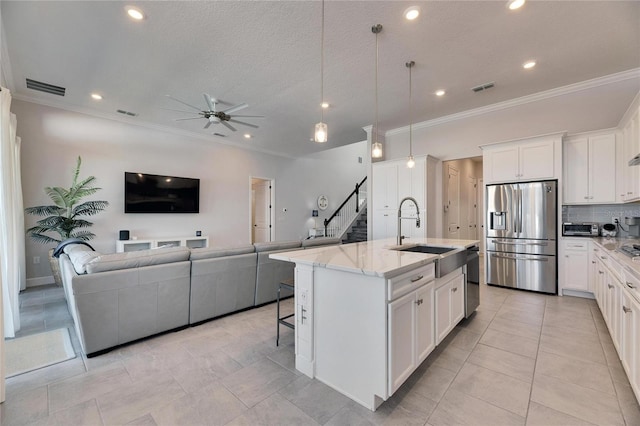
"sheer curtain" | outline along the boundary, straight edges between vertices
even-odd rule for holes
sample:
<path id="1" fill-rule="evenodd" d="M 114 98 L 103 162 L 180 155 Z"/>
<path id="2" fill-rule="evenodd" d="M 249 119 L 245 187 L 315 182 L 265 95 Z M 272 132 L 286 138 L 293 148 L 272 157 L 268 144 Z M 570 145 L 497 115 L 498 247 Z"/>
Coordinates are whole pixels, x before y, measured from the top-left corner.
<path id="1" fill-rule="evenodd" d="M 16 136 L 16 117 L 10 111 L 11 98 L 10 91 L 5 88 L 0 88 L 0 217 L 0 270 L 2 290 L 4 337 L 15 337 L 15 332 L 20 329 L 19 306 L 18 296 L 20 289 L 24 287 L 26 282 L 25 271 L 25 246 L 24 219 L 20 173 L 20 140 Z"/>

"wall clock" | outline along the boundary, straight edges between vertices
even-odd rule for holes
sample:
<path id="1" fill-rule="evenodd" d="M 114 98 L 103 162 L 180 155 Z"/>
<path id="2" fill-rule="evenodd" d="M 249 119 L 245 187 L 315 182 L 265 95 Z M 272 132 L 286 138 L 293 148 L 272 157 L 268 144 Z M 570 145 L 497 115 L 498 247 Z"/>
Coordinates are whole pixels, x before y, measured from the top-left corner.
<path id="1" fill-rule="evenodd" d="M 328 205 L 328 200 L 327 196 L 323 195 L 320 195 L 318 198 L 317 203 L 318 207 L 320 210 L 324 210 L 327 209 Z"/>

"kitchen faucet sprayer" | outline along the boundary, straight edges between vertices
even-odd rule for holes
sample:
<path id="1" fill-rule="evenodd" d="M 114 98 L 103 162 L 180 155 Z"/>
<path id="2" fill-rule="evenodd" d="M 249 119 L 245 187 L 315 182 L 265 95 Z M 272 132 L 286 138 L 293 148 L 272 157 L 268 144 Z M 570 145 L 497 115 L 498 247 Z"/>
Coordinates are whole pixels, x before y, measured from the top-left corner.
<path id="1" fill-rule="evenodd" d="M 420 223 L 419 207 L 417 201 L 412 197 L 406 197 L 400 201 L 398 211 L 398 215 L 397 238 L 397 244 L 402 246 L 402 241 L 405 237 L 401 233 L 401 223 L 402 219 L 411 219 L 416 221 L 416 228 L 420 228 Z M 408 200 L 412 201 L 416 208 L 416 212 L 417 216 L 416 218 L 410 217 L 401 217 L 401 211 L 403 203 Z"/>

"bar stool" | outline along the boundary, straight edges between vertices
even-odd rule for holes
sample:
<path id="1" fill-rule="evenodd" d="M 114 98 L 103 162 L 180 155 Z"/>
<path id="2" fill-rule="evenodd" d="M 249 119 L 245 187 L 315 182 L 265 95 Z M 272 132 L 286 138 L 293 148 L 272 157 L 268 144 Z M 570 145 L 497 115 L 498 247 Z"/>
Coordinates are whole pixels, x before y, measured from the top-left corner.
<path id="1" fill-rule="evenodd" d="M 293 278 L 289 278 L 279 283 L 277 294 L 277 331 L 276 346 L 279 346 L 279 337 L 280 333 L 279 330 L 281 324 L 295 330 L 295 325 L 292 323 L 286 321 L 286 319 L 293 317 L 295 313 L 290 314 L 280 318 L 280 297 L 282 288 L 295 292 L 295 282 Z"/>

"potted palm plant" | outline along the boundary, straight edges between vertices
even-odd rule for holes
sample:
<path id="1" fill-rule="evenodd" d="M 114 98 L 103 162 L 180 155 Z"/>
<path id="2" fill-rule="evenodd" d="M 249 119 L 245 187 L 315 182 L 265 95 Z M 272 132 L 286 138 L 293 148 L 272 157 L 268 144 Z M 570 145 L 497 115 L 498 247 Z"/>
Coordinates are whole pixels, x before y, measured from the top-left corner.
<path id="1" fill-rule="evenodd" d="M 104 210 L 108 205 L 108 201 L 87 201 L 81 202 L 84 198 L 93 194 L 102 189 L 92 186 L 97 178 L 90 176 L 78 182 L 81 164 L 81 159 L 79 155 L 73 175 L 73 180 L 70 188 L 54 187 L 46 187 L 45 191 L 55 204 L 25 208 L 25 213 L 45 217 L 37 221 L 36 226 L 27 229 L 27 235 L 37 242 L 42 244 L 59 243 L 69 238 L 76 238 L 86 242 L 96 236 L 87 229 L 94 224 L 82 217 L 93 216 Z M 49 256 L 56 283 L 61 286 L 61 282 L 57 260 L 52 257 L 53 249 L 50 249 Z"/>

